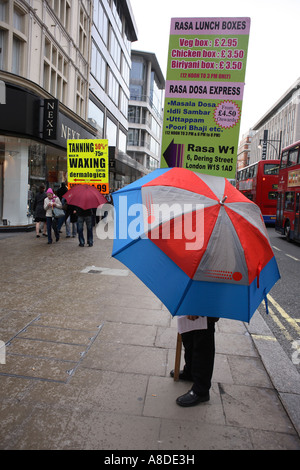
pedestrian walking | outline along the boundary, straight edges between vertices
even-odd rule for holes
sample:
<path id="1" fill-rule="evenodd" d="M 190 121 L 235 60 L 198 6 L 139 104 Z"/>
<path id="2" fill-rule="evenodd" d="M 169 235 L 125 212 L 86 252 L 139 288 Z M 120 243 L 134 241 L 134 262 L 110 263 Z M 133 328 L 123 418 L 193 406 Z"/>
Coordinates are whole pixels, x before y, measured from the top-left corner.
<path id="1" fill-rule="evenodd" d="M 77 228 L 79 241 L 79 245 L 80 247 L 84 247 L 85 242 L 84 233 L 83 235 L 84 227 L 84 223 L 86 224 L 87 232 L 87 242 L 89 247 L 93 246 L 93 210 L 91 209 L 84 210 L 77 206 L 75 210 L 78 218 L 77 221 Z"/>
<path id="2" fill-rule="evenodd" d="M 65 202 L 63 204 L 63 209 L 65 210 L 66 226 L 66 235 L 68 239 L 71 235 L 72 232 L 72 238 L 76 238 L 75 237 L 77 233 L 77 221 L 78 217 L 76 211 L 76 206 L 74 206 L 70 205 Z M 67 201 L 64 199 L 63 197 L 63 201 Z"/>
<path id="3" fill-rule="evenodd" d="M 40 236 L 40 227 L 41 221 L 43 224 L 43 235 L 47 237 L 46 216 L 46 212 L 44 208 L 44 201 L 47 196 L 45 192 L 45 185 L 41 184 L 39 188 L 39 192 L 36 195 L 34 200 L 33 209 L 35 215 L 36 233 L 36 237 L 39 238 Z"/>
<path id="4" fill-rule="evenodd" d="M 44 208 L 46 212 L 47 231 L 48 239 L 48 244 L 52 244 L 52 227 L 55 233 L 56 241 L 57 243 L 59 240 L 59 233 L 57 227 L 57 223 L 52 224 L 54 216 L 53 211 L 54 208 L 62 209 L 62 205 L 60 199 L 54 194 L 52 189 L 48 187 L 47 193 L 46 191 L 47 196 L 44 201 Z"/>

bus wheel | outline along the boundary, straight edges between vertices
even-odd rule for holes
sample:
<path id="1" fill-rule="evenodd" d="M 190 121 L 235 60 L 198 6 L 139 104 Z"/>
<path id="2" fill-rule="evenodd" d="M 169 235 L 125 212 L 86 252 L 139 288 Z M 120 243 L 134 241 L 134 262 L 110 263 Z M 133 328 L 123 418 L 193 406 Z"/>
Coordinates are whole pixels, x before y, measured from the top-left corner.
<path id="1" fill-rule="evenodd" d="M 287 221 L 284 228 L 284 234 L 287 241 L 290 241 L 290 223 Z"/>

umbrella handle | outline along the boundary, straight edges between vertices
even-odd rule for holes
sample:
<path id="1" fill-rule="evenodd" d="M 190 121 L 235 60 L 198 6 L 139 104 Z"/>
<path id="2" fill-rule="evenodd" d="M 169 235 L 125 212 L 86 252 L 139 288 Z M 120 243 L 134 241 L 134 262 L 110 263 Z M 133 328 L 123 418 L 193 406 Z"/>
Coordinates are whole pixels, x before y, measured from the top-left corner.
<path id="1" fill-rule="evenodd" d="M 174 381 L 178 381 L 179 380 L 180 362 L 181 358 L 182 342 L 181 334 L 179 333 L 177 334 L 176 353 L 175 358 L 174 377 Z"/>

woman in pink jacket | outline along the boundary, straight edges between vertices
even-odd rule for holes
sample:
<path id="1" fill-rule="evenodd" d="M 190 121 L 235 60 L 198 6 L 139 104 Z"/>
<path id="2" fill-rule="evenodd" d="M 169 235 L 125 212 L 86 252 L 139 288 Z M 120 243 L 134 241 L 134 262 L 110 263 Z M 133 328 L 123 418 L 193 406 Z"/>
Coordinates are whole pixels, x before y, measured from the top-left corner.
<path id="1" fill-rule="evenodd" d="M 44 201 L 44 208 L 46 212 L 47 231 L 48 237 L 48 244 L 52 244 L 52 232 L 51 234 L 52 226 L 53 210 L 55 207 L 61 209 L 62 205 L 60 199 L 56 197 L 51 188 L 50 188 L 46 191 L 47 196 Z M 55 233 L 56 239 L 56 243 L 59 239 L 59 233 L 57 229 L 57 224 L 53 224 L 53 229 Z"/>

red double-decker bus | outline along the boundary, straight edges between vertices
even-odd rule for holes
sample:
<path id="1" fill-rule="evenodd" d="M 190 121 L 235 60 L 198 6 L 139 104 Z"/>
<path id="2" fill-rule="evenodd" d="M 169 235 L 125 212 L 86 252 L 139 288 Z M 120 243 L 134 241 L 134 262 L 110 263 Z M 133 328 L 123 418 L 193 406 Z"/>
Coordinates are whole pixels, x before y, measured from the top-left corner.
<path id="1" fill-rule="evenodd" d="M 275 230 L 285 236 L 287 240 L 291 240 L 300 241 L 300 224 L 299 220 L 300 198 L 300 140 L 282 150 L 279 172 L 277 209 L 276 216 Z"/>
<path id="2" fill-rule="evenodd" d="M 241 169 L 237 173 L 236 188 L 244 194 L 249 199 L 259 206 L 262 213 L 265 224 L 275 224 L 276 214 L 278 179 L 279 168 L 280 160 L 262 160 Z"/>

